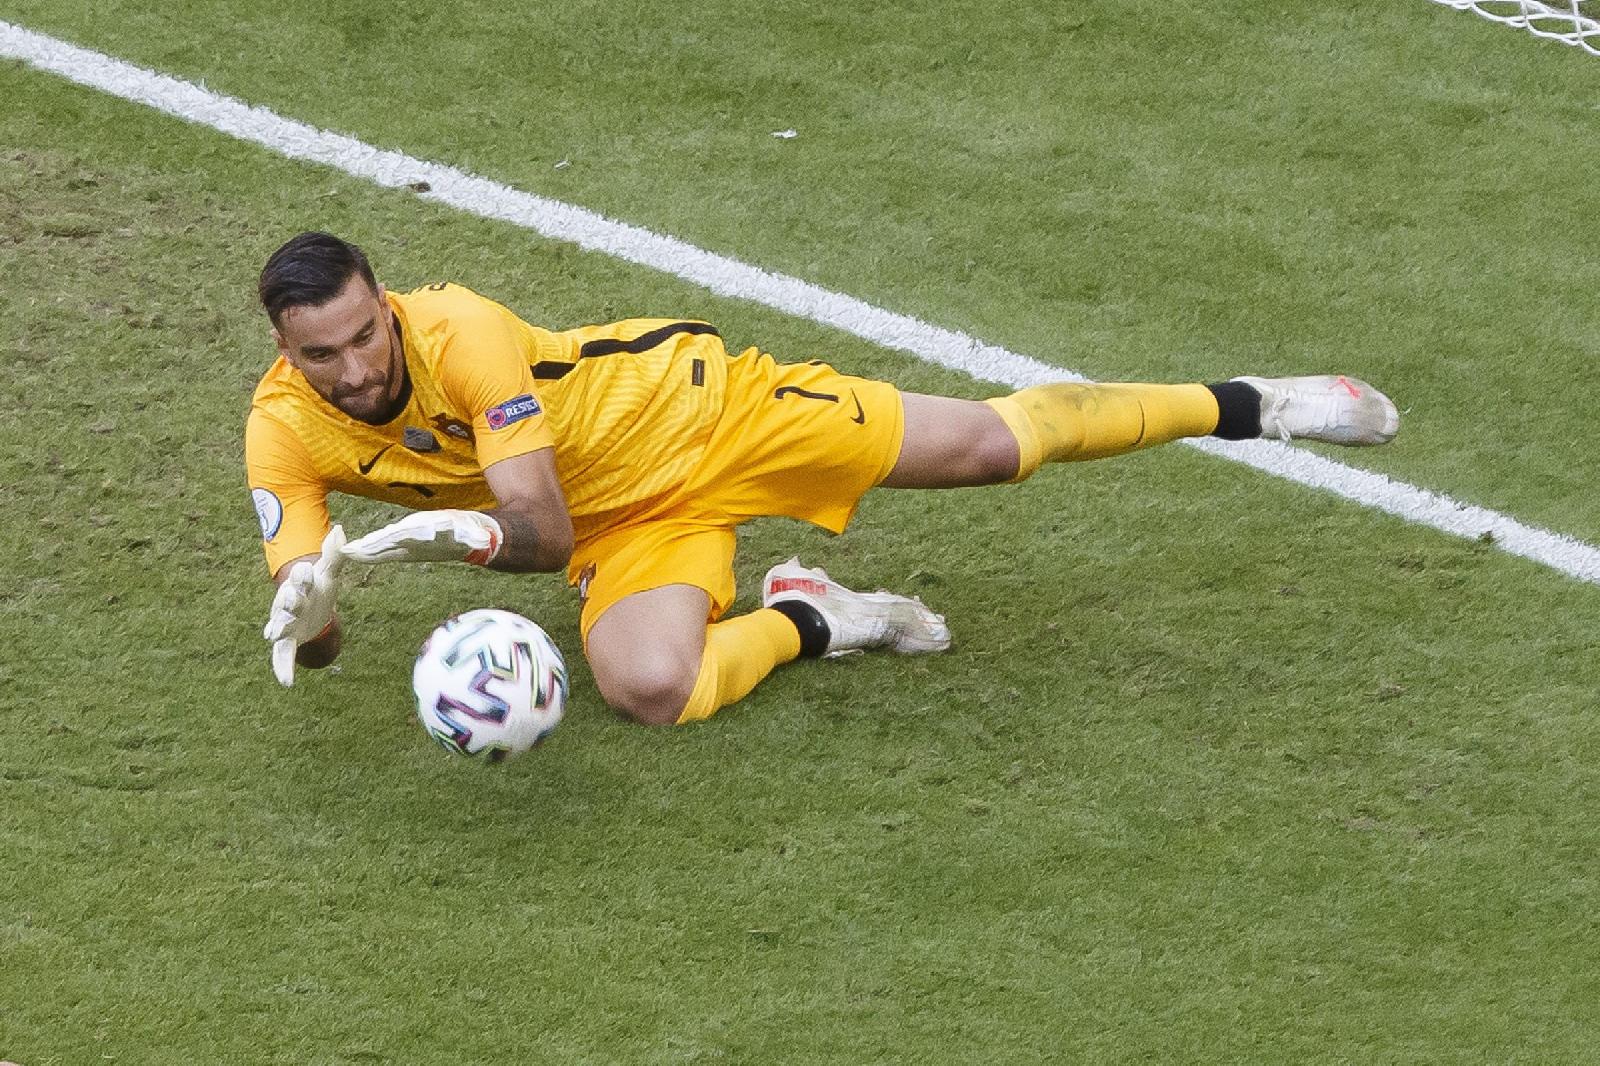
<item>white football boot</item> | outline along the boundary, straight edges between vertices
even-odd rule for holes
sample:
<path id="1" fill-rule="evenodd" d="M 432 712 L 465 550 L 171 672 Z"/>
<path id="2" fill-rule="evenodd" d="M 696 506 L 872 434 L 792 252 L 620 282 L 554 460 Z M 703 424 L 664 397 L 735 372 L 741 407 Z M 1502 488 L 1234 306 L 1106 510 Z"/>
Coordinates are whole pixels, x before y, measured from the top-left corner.
<path id="1" fill-rule="evenodd" d="M 889 648 L 901 654 L 921 654 L 945 651 L 950 645 L 950 635 L 943 616 L 930 611 L 918 598 L 897 595 L 881 589 L 871 593 L 859 593 L 840 585 L 819 568 L 805 568 L 795 557 L 770 569 L 763 580 L 763 607 L 786 601 L 800 601 L 815 608 L 828 626 L 830 637 L 825 657 L 833 657 L 871 648 Z"/>
<path id="2" fill-rule="evenodd" d="M 1332 375 L 1277 378 L 1241 377 L 1232 379 L 1248 384 L 1261 394 L 1262 438 L 1313 440 L 1343 445 L 1374 445 L 1386 443 L 1397 435 L 1400 416 L 1394 403 L 1380 391 L 1359 379 Z"/>

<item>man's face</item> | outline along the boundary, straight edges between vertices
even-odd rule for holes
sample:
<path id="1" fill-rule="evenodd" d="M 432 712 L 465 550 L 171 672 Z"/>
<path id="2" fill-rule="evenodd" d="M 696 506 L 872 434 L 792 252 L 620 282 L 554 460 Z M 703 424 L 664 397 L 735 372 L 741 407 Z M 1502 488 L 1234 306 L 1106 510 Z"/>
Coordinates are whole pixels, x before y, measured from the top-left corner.
<path id="1" fill-rule="evenodd" d="M 356 420 L 377 423 L 387 418 L 404 385 L 404 357 L 395 336 L 392 311 L 384 297 L 382 285 L 375 293 L 358 273 L 353 275 L 334 298 L 321 305 L 292 307 L 283 313 L 273 335 L 280 353 L 299 370 L 322 398 Z"/>

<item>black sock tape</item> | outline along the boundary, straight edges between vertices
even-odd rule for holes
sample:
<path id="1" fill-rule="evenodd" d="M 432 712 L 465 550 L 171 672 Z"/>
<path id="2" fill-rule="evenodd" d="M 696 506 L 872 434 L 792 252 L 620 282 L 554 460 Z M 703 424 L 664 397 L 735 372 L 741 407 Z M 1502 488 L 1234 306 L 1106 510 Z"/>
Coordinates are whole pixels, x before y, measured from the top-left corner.
<path id="1" fill-rule="evenodd" d="M 1219 422 L 1212 435 L 1219 438 L 1231 440 L 1258 439 L 1261 435 L 1261 395 L 1253 386 L 1241 381 L 1228 381 L 1206 386 L 1216 398 L 1219 408 Z"/>
<path id="2" fill-rule="evenodd" d="M 794 624 L 799 634 L 801 644 L 800 657 L 820 657 L 826 652 L 830 637 L 828 626 L 818 611 L 809 604 L 796 600 L 786 600 L 771 605 L 770 609 L 782 614 Z"/>

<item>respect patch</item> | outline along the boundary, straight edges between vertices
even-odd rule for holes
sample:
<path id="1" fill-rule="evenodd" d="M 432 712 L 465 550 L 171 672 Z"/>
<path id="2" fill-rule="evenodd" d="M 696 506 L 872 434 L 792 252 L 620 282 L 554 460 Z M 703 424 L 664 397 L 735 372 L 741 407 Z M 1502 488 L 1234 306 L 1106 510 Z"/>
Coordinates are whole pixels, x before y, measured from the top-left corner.
<path id="1" fill-rule="evenodd" d="M 497 431 L 517 422 L 542 413 L 542 409 L 537 399 L 530 394 L 525 394 L 504 402 L 489 409 L 485 414 L 488 427 L 491 431 Z"/>

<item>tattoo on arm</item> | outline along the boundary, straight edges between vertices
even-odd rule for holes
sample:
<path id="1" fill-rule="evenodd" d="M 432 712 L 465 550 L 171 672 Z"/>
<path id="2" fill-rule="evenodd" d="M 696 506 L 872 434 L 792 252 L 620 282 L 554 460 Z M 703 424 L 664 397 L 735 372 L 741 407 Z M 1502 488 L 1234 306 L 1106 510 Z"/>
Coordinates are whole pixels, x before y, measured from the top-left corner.
<path id="1" fill-rule="evenodd" d="M 550 568 L 541 564 L 540 553 L 541 542 L 537 528 L 532 518 L 521 512 L 502 509 L 494 509 L 486 512 L 499 523 L 503 536 L 501 547 L 495 557 L 487 566 L 492 570 L 522 573 L 545 570 Z"/>

